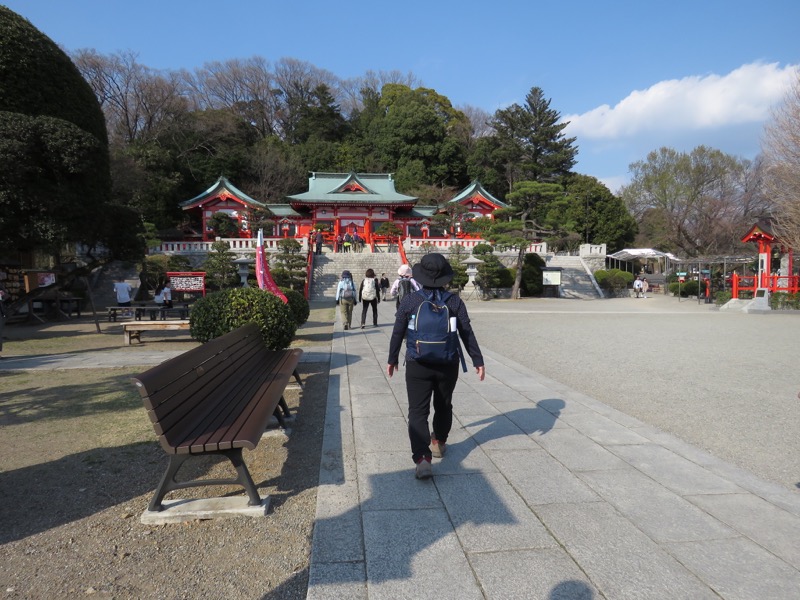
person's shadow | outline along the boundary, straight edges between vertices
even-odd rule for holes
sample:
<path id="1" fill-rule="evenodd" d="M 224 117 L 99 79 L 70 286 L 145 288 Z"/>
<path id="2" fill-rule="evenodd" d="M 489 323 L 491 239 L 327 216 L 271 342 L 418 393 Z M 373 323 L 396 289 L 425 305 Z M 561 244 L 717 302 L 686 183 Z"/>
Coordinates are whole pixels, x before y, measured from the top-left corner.
<path id="1" fill-rule="evenodd" d="M 506 420 L 510 421 L 526 435 L 539 434 L 545 435 L 553 428 L 565 405 L 564 400 L 555 398 L 538 401 L 535 408 L 524 408 L 502 413 L 480 420 L 464 424 L 465 428 L 489 425 L 479 431 L 474 433 L 472 437 L 480 444 L 509 435 L 510 433 Z"/>

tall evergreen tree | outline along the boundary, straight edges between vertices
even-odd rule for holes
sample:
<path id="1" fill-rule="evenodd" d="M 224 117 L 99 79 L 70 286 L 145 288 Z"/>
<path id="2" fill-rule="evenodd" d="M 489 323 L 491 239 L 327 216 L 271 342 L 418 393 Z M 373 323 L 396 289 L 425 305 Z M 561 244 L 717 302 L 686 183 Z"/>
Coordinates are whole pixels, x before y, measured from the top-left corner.
<path id="1" fill-rule="evenodd" d="M 491 121 L 497 144 L 492 153 L 492 160 L 504 170 L 509 191 L 518 181 L 555 182 L 568 174 L 575 163 L 575 157 L 578 151 L 574 145 L 576 138 L 565 137 L 563 131 L 569 122 L 560 122 L 560 113 L 550 107 L 550 100 L 545 98 L 542 90 L 534 86 L 527 95 L 524 105 L 514 104 L 508 108 L 497 110 Z"/>

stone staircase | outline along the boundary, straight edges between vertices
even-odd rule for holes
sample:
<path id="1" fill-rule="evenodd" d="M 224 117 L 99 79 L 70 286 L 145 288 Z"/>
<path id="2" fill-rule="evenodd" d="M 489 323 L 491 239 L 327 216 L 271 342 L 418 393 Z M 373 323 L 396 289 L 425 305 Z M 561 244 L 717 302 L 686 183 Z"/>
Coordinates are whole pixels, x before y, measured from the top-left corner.
<path id="1" fill-rule="evenodd" d="M 554 255 L 547 262 L 547 267 L 559 267 L 562 269 L 561 284 L 561 297 L 575 299 L 596 299 L 600 298 L 589 274 L 584 267 L 580 257 L 576 256 L 568 256 Z"/>
<path id="2" fill-rule="evenodd" d="M 355 285 L 359 286 L 368 268 L 372 268 L 378 278 L 385 272 L 391 283 L 397 278 L 397 270 L 402 263 L 399 252 L 391 252 L 371 253 L 366 251 L 359 253 L 335 253 L 329 252 L 314 256 L 312 281 L 309 301 L 321 301 L 334 300 L 338 283 L 343 270 L 348 270 L 352 273 Z"/>

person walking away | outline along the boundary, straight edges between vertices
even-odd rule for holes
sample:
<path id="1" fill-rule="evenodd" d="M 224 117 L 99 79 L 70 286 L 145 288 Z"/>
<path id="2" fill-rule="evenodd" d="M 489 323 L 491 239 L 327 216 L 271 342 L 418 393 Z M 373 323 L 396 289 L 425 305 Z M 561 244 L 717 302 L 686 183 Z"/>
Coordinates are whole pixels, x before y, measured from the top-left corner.
<path id="1" fill-rule="evenodd" d="M 381 298 L 384 302 L 387 298 L 387 295 L 390 287 L 390 283 L 386 273 L 382 273 L 380 280 Z"/>
<path id="2" fill-rule="evenodd" d="M 396 299 L 396 307 L 399 308 L 402 298 L 409 294 L 419 290 L 422 287 L 412 278 L 412 270 L 409 265 L 405 264 L 398 269 L 398 278 L 393 284 L 390 290 L 390 295 Z"/>
<path id="3" fill-rule="evenodd" d="M 356 296 L 356 289 L 353 281 L 351 272 L 348 270 L 344 270 L 341 275 L 341 278 L 337 286 L 336 297 L 336 301 L 342 308 L 344 313 L 343 318 L 344 326 L 344 330 L 349 330 L 351 327 L 353 308 L 355 304 Z"/>
<path id="4" fill-rule="evenodd" d="M 362 252 L 363 248 L 363 239 L 358 232 L 355 232 L 353 237 L 354 249 L 355 252 Z"/>
<path id="5" fill-rule="evenodd" d="M 315 253 L 318 255 L 322 255 L 322 248 L 324 240 L 324 237 L 321 231 L 317 231 L 315 238 L 316 245 L 316 249 Z"/>
<path id="6" fill-rule="evenodd" d="M 123 277 L 119 277 L 117 282 L 114 285 L 114 290 L 117 300 L 118 307 L 130 307 L 132 304 L 132 288 L 130 284 L 125 281 Z M 126 316 L 131 316 L 133 312 L 129 311 L 124 311 Z"/>
<path id="7" fill-rule="evenodd" d="M 171 286 L 169 281 L 167 281 L 164 286 L 162 292 L 163 308 L 173 308 L 173 303 L 171 291 Z"/>
<path id="8" fill-rule="evenodd" d="M 335 252 L 338 253 L 342 252 L 342 250 L 343 238 L 341 234 L 336 235 L 336 243 Z"/>
<path id="9" fill-rule="evenodd" d="M 641 286 L 642 292 L 642 296 L 643 298 L 647 298 L 646 293 L 648 292 L 649 288 L 649 284 L 646 278 L 643 278 L 642 281 L 642 288 Z"/>
<path id="10" fill-rule="evenodd" d="M 365 328 L 366 317 L 368 306 L 372 305 L 373 324 L 376 328 L 378 325 L 377 321 L 378 315 L 378 304 L 380 300 L 379 292 L 380 286 L 379 280 L 375 276 L 374 270 L 370 268 L 366 270 L 365 279 L 361 282 L 359 290 L 359 299 L 362 304 L 361 329 Z"/>
<path id="11" fill-rule="evenodd" d="M 461 352 L 456 335 L 461 339 L 480 380 L 485 378 L 484 360 L 472 328 L 465 304 L 458 296 L 443 290 L 453 277 L 453 269 L 445 257 L 437 252 L 425 256 L 412 269 L 413 278 L 424 288 L 405 297 L 398 308 L 391 337 L 386 372 L 390 379 L 399 367 L 399 355 L 404 337 L 407 338 L 406 351 L 406 386 L 409 406 L 408 417 L 408 430 L 416 478 L 427 479 L 432 476 L 431 460 L 433 456 L 440 458 L 445 454 L 446 444 L 452 425 L 452 395 L 459 376 L 458 372 Z M 417 314 L 422 318 L 426 303 L 448 308 L 445 313 L 441 308 L 434 312 L 444 314 L 449 326 L 449 334 L 458 352 L 448 354 L 446 361 L 440 362 L 440 356 L 426 356 L 418 349 L 426 332 L 417 328 Z M 428 419 L 433 399 L 433 432 L 430 431 Z"/>
<path id="12" fill-rule="evenodd" d="M 164 301 L 163 294 L 164 286 L 160 285 L 155 289 L 154 303 L 163 308 Z"/>
<path id="13" fill-rule="evenodd" d="M 352 244 L 352 238 L 349 232 L 347 232 L 344 237 L 343 242 L 344 252 L 350 252 Z"/>
<path id="14" fill-rule="evenodd" d="M 639 276 L 638 275 L 633 283 L 633 288 L 635 296 L 635 298 L 639 298 L 642 291 L 642 282 Z"/>

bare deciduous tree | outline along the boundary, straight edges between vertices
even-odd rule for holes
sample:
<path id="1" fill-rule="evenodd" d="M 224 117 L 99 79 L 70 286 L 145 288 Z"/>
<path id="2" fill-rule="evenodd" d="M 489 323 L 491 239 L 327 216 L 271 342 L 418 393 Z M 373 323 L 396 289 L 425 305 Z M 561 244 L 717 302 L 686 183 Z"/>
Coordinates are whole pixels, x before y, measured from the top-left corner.
<path id="1" fill-rule="evenodd" d="M 774 111 L 772 121 L 766 126 L 763 142 L 763 152 L 766 164 L 764 182 L 774 204 L 773 221 L 776 233 L 790 246 L 796 251 L 800 249 L 800 73 L 780 106 Z"/>
<path id="2" fill-rule="evenodd" d="M 135 53 L 127 52 L 104 56 L 93 50 L 78 50 L 71 58 L 94 91 L 105 114 L 110 140 L 126 144 L 150 136 L 166 123 L 185 113 L 188 108 L 184 88 L 178 74 L 153 70 L 140 64 Z"/>

